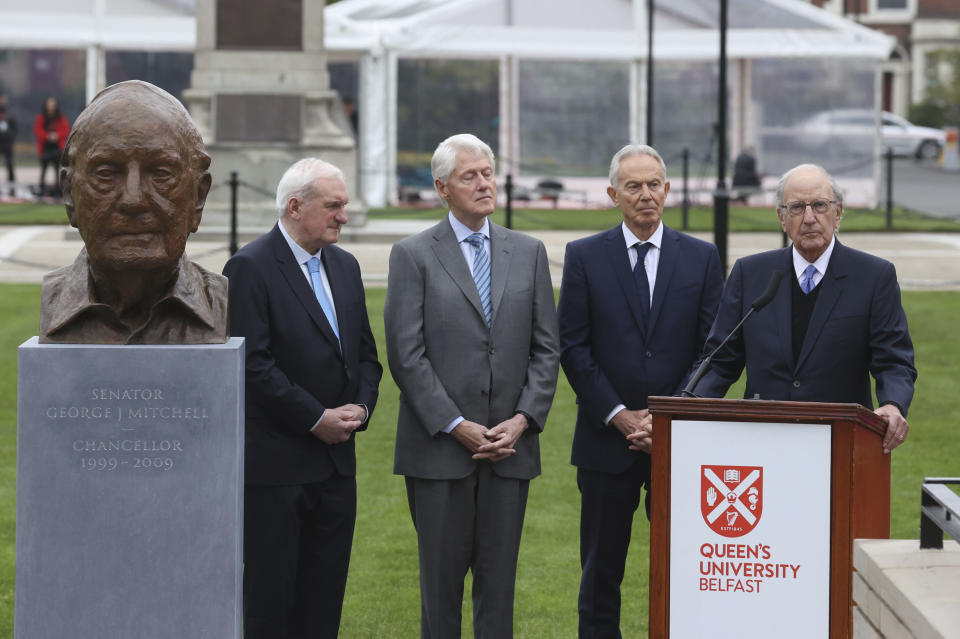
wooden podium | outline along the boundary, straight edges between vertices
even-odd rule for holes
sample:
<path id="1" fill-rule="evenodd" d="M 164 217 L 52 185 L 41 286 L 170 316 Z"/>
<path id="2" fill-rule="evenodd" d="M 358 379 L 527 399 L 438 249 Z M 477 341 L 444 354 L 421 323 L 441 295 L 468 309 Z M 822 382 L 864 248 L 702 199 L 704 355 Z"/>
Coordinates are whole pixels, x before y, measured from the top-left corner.
<path id="1" fill-rule="evenodd" d="M 654 423 L 651 519 L 649 637 L 657 639 L 707 636 L 709 622 L 712 636 L 763 637 L 815 636 L 846 639 L 852 636 L 852 547 L 854 538 L 889 538 L 890 509 L 890 457 L 881 451 L 885 424 L 872 411 L 856 404 L 652 397 L 648 400 Z"/>

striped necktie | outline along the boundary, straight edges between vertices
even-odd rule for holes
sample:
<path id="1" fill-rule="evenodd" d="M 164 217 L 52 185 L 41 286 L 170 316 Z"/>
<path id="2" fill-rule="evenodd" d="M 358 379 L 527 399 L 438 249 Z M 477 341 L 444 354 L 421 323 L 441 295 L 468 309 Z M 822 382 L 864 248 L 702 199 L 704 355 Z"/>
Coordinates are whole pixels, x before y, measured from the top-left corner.
<path id="1" fill-rule="evenodd" d="M 487 325 L 489 326 L 491 322 L 492 310 L 490 296 L 490 261 L 484 248 L 485 236 L 480 233 L 473 233 L 464 240 L 472 246 L 474 250 L 473 276 L 479 295 L 484 312 Z"/>

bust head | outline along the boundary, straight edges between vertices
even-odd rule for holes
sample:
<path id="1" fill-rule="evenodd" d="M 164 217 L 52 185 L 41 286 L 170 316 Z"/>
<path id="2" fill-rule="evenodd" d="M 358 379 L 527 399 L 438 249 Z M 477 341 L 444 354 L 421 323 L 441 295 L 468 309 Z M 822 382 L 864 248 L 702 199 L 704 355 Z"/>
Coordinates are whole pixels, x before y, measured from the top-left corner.
<path id="1" fill-rule="evenodd" d="M 79 230 L 87 249 L 92 268 L 100 273 L 120 269 L 152 269 L 175 268 L 184 251 L 187 237 L 198 228 L 211 180 L 208 170 L 210 159 L 203 149 L 202 140 L 186 110 L 173 96 L 150 84 L 138 80 L 113 85 L 98 94 L 77 119 L 66 143 L 60 171 L 60 179 L 70 223 Z"/>
<path id="2" fill-rule="evenodd" d="M 78 343 L 217 343 L 226 340 L 226 279 L 183 259 L 188 236 L 198 229 L 205 200 L 211 186 L 210 161 L 197 130 L 184 107 L 171 94 L 143 81 L 117 83 L 99 93 L 78 117 L 67 140 L 60 166 L 60 180 L 69 221 L 80 233 L 86 249 L 74 264 L 48 274 L 44 281 L 40 342 Z"/>

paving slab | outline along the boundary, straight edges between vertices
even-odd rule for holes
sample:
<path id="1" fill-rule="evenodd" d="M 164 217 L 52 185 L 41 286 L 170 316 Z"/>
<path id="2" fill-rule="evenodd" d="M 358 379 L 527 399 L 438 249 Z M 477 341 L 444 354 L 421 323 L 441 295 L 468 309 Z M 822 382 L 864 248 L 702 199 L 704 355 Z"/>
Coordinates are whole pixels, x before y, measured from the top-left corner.
<path id="1" fill-rule="evenodd" d="M 848 245 L 880 256 L 895 263 L 902 289 L 908 290 L 960 290 L 960 234 L 932 233 L 841 233 L 841 241 Z M 65 226 L 20 226 L 0 227 L 0 282 L 39 283 L 46 272 L 72 262 L 83 245 L 76 230 Z M 432 226 L 436 222 L 403 220 L 373 220 L 361 229 L 345 228 L 339 246 L 354 254 L 360 263 L 364 281 L 371 286 L 386 285 L 390 249 L 394 241 Z M 190 237 L 187 246 L 187 256 L 210 270 L 220 272 L 229 255 L 226 229 L 200 227 L 202 231 Z M 545 243 L 554 285 L 560 285 L 564 255 L 567 243 L 591 234 L 585 231 L 547 231 L 530 232 Z M 732 233 L 729 238 L 729 267 L 737 258 L 782 246 L 782 236 L 778 233 Z M 268 229 L 241 229 L 238 241 L 243 245 Z M 713 240 L 713 233 L 692 233 L 708 242 Z"/>
<path id="2" fill-rule="evenodd" d="M 854 540 L 854 566 L 862 583 L 859 589 L 855 588 L 855 598 L 865 616 L 883 637 L 906 636 L 921 639 L 960 639 L 960 558 L 960 546 L 953 540 L 944 541 L 944 549 L 919 549 L 919 540 Z"/>

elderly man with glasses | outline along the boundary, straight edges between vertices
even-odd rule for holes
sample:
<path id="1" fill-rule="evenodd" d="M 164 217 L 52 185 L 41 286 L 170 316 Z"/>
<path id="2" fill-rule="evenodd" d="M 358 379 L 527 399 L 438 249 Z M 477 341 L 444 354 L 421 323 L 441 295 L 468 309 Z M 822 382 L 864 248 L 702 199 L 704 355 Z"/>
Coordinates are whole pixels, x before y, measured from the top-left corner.
<path id="1" fill-rule="evenodd" d="M 843 212 L 842 194 L 832 177 L 821 167 L 805 163 L 790 170 L 781 177 L 777 192 L 777 210 L 783 230 L 792 239 L 792 246 L 741 258 L 735 264 L 724 287 L 720 307 L 703 352 L 712 352 L 768 286 L 773 271 L 782 272 L 782 282 L 768 308 L 751 317 L 714 357 L 712 369 L 694 389 L 699 396 L 722 397 L 746 366 L 747 374 L 745 397 L 778 400 L 855 403 L 873 406 L 870 376 L 876 381 L 877 414 L 888 424 L 883 444 L 886 453 L 903 442 L 909 429 L 906 417 L 913 395 L 916 376 L 914 355 L 894 266 L 890 262 L 845 246 L 835 237 Z"/>

